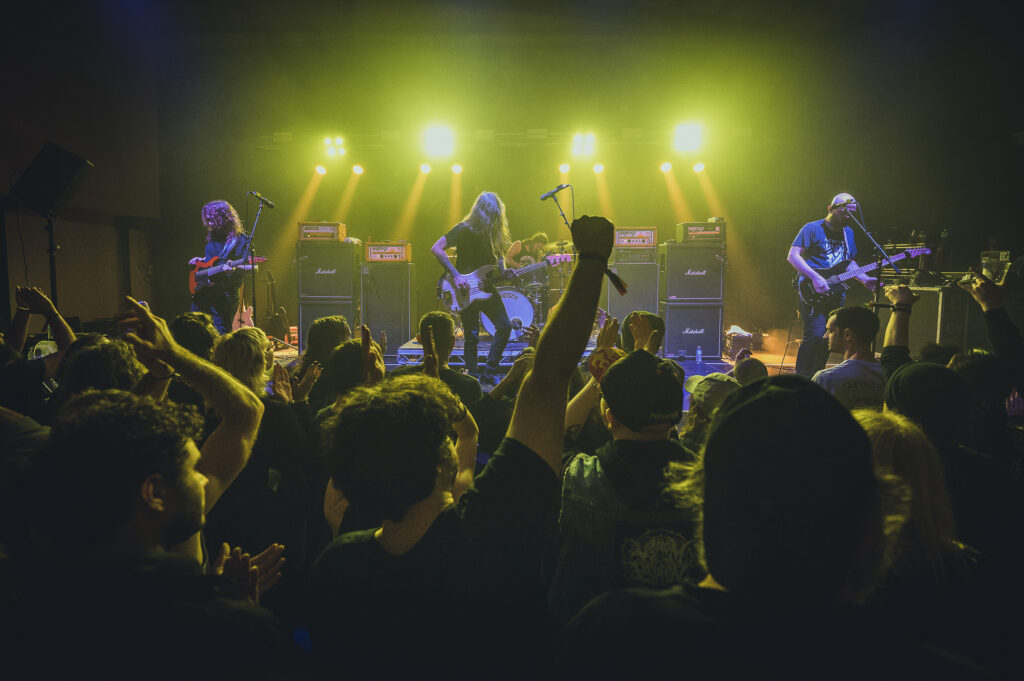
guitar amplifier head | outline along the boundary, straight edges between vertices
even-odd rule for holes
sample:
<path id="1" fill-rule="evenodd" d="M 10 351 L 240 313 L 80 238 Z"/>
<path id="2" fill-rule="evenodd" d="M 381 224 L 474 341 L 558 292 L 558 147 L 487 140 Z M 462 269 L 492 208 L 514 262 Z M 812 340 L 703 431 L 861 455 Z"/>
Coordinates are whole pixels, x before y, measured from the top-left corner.
<path id="1" fill-rule="evenodd" d="M 695 242 L 717 242 L 725 240 L 726 223 L 719 219 L 712 219 L 705 222 L 680 223 L 676 225 L 676 243 Z"/>
<path id="2" fill-rule="evenodd" d="M 657 245 L 657 231 L 656 227 L 637 227 L 635 228 L 616 228 L 614 246 L 617 248 L 636 248 L 653 247 Z"/>
<path id="3" fill-rule="evenodd" d="M 298 237 L 298 241 L 341 241 L 345 239 L 347 235 L 347 228 L 345 224 L 334 222 L 298 222 L 298 228 L 299 232 Z"/>
<path id="4" fill-rule="evenodd" d="M 366 242 L 366 261 L 371 262 L 412 262 L 411 247 L 408 241 L 402 241 Z"/>

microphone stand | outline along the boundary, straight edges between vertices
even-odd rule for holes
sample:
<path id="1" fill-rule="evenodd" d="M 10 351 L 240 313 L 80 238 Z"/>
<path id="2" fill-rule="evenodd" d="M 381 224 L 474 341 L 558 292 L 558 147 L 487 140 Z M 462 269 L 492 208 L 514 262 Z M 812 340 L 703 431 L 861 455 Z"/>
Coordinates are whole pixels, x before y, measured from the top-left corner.
<path id="1" fill-rule="evenodd" d="M 882 297 L 881 271 L 883 262 L 887 262 L 893 269 L 896 274 L 901 274 L 901 270 L 896 266 L 891 257 L 866 228 L 864 224 L 858 220 L 855 215 L 848 210 L 847 213 L 851 219 L 861 230 L 873 245 L 878 256 L 876 261 L 878 265 L 878 283 L 874 292 L 874 311 L 877 318 L 883 305 L 880 305 Z M 874 352 L 877 341 L 877 336 L 872 343 L 872 352 Z"/>
<path id="2" fill-rule="evenodd" d="M 259 204 L 252 228 L 250 232 L 247 236 L 246 246 L 242 256 L 242 260 L 249 260 L 253 254 L 252 251 L 253 240 L 263 207 L 266 201 L 263 197 L 257 197 Z M 250 294 L 252 305 L 254 318 L 255 318 L 256 286 L 255 262 L 250 261 L 250 268 L 251 290 Z M 240 302 L 244 309 L 244 300 Z"/>

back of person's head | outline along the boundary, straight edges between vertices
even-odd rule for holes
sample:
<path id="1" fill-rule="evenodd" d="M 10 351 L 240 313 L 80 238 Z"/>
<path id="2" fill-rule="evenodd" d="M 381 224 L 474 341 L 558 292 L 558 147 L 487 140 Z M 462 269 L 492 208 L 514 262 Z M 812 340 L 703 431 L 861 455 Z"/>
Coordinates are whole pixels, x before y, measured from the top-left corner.
<path id="1" fill-rule="evenodd" d="M 421 317 L 419 323 L 419 334 L 421 343 L 425 341 L 428 328 L 432 332 L 435 349 L 439 352 L 448 352 L 453 346 L 455 335 L 455 321 L 451 314 L 446 311 L 431 311 Z"/>
<path id="2" fill-rule="evenodd" d="M 938 453 L 922 429 L 908 418 L 894 412 L 862 409 L 853 411 L 853 416 L 864 429 L 871 443 L 873 463 L 879 476 L 894 475 L 910 488 L 910 507 L 907 520 L 900 533 L 895 559 L 896 574 L 929 573 L 937 584 L 943 583 L 948 548 L 955 537 L 955 522 L 947 491 L 943 463 Z"/>
<path id="3" fill-rule="evenodd" d="M 990 426 L 995 426 L 1005 422 L 1006 414 L 1005 403 L 1013 388 L 1010 368 L 1003 359 L 983 350 L 969 350 L 958 353 L 948 363 L 950 369 L 964 380 L 968 387 L 974 414 Z"/>
<path id="4" fill-rule="evenodd" d="M 263 395 L 268 367 L 268 357 L 272 357 L 272 347 L 269 340 L 261 329 L 254 327 L 242 327 L 219 338 L 214 348 L 213 363 L 222 368 L 257 395 Z"/>
<path id="5" fill-rule="evenodd" d="M 634 432 L 663 431 L 667 434 L 669 428 L 681 420 L 683 400 L 683 389 L 671 364 L 643 350 L 636 350 L 609 366 L 600 381 L 601 394 L 613 417 Z"/>
<path id="6" fill-rule="evenodd" d="M 142 482 L 155 473 L 171 484 L 180 483 L 187 457 L 187 442 L 201 437 L 203 421 L 196 408 L 169 402 L 159 402 L 119 390 L 87 391 L 73 398 L 63 406 L 52 426 L 50 443 L 39 462 L 39 480 L 47 492 L 47 500 L 40 503 L 40 520 L 44 532 L 75 552 L 103 546 L 112 540 L 116 531 L 130 519 Z M 181 523 L 167 527 L 167 544 L 180 542 L 198 531 L 202 518 L 201 509 L 198 517 L 181 518 Z M 68 522 L 74 523 L 70 532 Z"/>
<path id="7" fill-rule="evenodd" d="M 109 339 L 101 333 L 97 332 L 85 332 L 77 334 L 74 342 L 67 348 L 62 359 L 56 377 L 59 384 L 66 384 L 68 369 L 75 356 L 80 352 L 85 349 L 99 344 L 108 342 Z"/>
<path id="8" fill-rule="evenodd" d="M 362 343 L 360 338 L 353 338 L 343 343 L 330 354 L 326 364 L 326 377 L 337 395 L 344 395 L 354 388 L 366 382 L 366 367 L 363 355 Z M 379 350 L 380 346 L 376 342 L 371 340 L 372 345 Z"/>
<path id="9" fill-rule="evenodd" d="M 444 484 L 453 484 L 457 465 L 448 435 L 452 424 L 461 417 L 461 404 L 443 383 L 427 376 L 414 374 L 385 380 L 377 385 L 357 388 L 351 392 L 340 412 L 325 424 L 328 469 L 335 484 L 352 504 L 373 517 L 394 521 L 400 521 L 408 508 L 432 494 L 440 472 Z"/>
<path id="10" fill-rule="evenodd" d="M 719 372 L 714 372 L 706 375 L 696 375 L 688 377 L 684 384 L 684 388 L 691 396 L 683 433 L 688 434 L 688 440 L 696 444 L 703 444 L 714 414 L 727 397 L 741 388 L 741 384 L 734 378 Z"/>
<path id="11" fill-rule="evenodd" d="M 953 357 L 962 350 L 961 346 L 955 343 L 938 343 L 934 341 L 930 341 L 923 344 L 917 355 L 917 361 L 934 363 L 946 366 Z"/>
<path id="12" fill-rule="evenodd" d="M 869 345 L 874 341 L 879 329 L 879 319 L 871 310 L 863 306 L 845 306 L 832 311 L 830 315 L 836 318 L 836 325 L 839 330 L 849 329 L 855 342 L 859 345 Z"/>
<path id="13" fill-rule="evenodd" d="M 882 522 L 872 525 L 877 492 L 867 437 L 846 408 L 820 387 L 799 376 L 772 376 L 730 394 L 715 415 L 704 452 L 703 536 L 708 569 L 716 581 L 748 603 L 777 608 L 827 607 L 835 603 L 841 594 L 864 585 L 847 583 L 851 571 L 875 576 L 869 566 L 856 566 L 867 529 L 876 529 L 881 542 Z"/>
<path id="14" fill-rule="evenodd" d="M 734 378 L 742 385 L 746 386 L 769 375 L 767 368 L 761 360 L 753 357 L 747 357 L 737 362 L 732 373 Z"/>
<path id="15" fill-rule="evenodd" d="M 549 241 L 547 234 L 543 232 L 537 232 L 530 237 L 529 240 L 531 242 L 542 246 L 547 244 Z"/>
<path id="16" fill-rule="evenodd" d="M 955 443 L 962 434 L 962 426 L 970 412 L 970 393 L 966 381 L 947 367 L 927 362 L 912 362 L 899 367 L 890 377 L 886 385 L 884 404 L 887 409 L 905 415 L 920 425 L 934 445 L 941 451 Z"/>
<path id="17" fill-rule="evenodd" d="M 351 327 L 345 317 L 340 315 L 333 315 L 317 318 L 310 326 L 306 339 L 306 347 L 301 366 L 303 370 L 314 361 L 325 363 L 334 349 L 352 337 Z"/>
<path id="18" fill-rule="evenodd" d="M 176 342 L 187 350 L 204 359 L 210 360 L 214 346 L 219 335 L 210 315 L 203 312 L 187 312 L 178 316 L 169 323 L 169 329 Z"/>
<path id="19" fill-rule="evenodd" d="M 659 331 L 663 340 L 666 328 L 664 319 L 658 315 L 650 312 L 642 311 L 633 311 L 628 314 L 622 322 L 620 326 L 620 347 L 628 353 L 636 349 L 635 343 L 630 326 L 630 322 L 634 316 L 643 316 L 648 322 L 652 331 Z"/>
<path id="20" fill-rule="evenodd" d="M 100 340 L 94 344 L 81 347 L 68 364 L 66 378 L 63 388 L 67 395 L 75 394 L 90 388 L 100 390 L 114 389 L 129 390 L 145 374 L 145 368 L 138 359 L 133 348 L 125 341 L 121 339 L 108 340 Z"/>

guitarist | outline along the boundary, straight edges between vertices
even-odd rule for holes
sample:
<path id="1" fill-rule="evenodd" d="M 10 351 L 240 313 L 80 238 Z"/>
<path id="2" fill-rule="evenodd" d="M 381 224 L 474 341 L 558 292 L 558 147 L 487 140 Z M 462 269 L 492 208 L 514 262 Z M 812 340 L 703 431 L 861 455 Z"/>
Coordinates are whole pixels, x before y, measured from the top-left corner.
<path id="1" fill-rule="evenodd" d="M 511 245 L 505 205 L 495 193 L 485 191 L 478 196 L 469 212 L 462 220 L 432 245 L 431 251 L 442 266 L 451 275 L 454 286 L 463 291 L 469 290 L 469 283 L 464 275 L 486 265 L 495 265 L 502 275 L 510 278 L 513 272 L 505 269 L 503 256 Z M 487 372 L 497 373 L 502 355 L 511 333 L 511 326 L 501 296 L 493 294 L 486 298 L 476 301 L 459 311 L 464 332 L 464 355 L 465 367 L 469 373 L 477 373 L 480 314 L 485 314 L 495 326 L 495 332 L 487 359 Z M 451 247 L 456 247 L 458 267 L 454 266 L 444 250 Z"/>
<path id="2" fill-rule="evenodd" d="M 818 294 L 828 294 L 829 289 L 824 277 L 816 271 L 830 268 L 849 260 L 846 272 L 859 267 L 854 258 L 857 252 L 851 222 L 850 213 L 857 210 L 857 203 L 853 196 L 847 193 L 840 193 L 834 197 L 827 208 L 828 215 L 823 219 L 807 223 L 800 229 L 788 253 L 787 260 L 801 275 L 809 279 Z M 799 309 L 804 327 L 802 341 L 796 357 L 796 373 L 810 378 L 818 371 L 825 368 L 828 356 L 828 345 L 824 337 L 829 313 L 845 304 L 845 290 L 840 288 L 813 307 L 800 300 Z M 878 285 L 878 279 L 862 274 L 856 278 L 867 288 L 873 291 Z"/>
<path id="3" fill-rule="evenodd" d="M 241 258 L 245 255 L 248 241 L 236 210 L 228 201 L 219 200 L 204 204 L 201 213 L 202 224 L 207 228 L 206 245 L 203 257 L 190 259 L 189 264 L 194 265 L 216 258 L 218 262 Z M 252 265 L 242 265 L 211 278 L 212 285 L 198 289 L 193 296 L 191 310 L 205 312 L 211 315 L 215 327 L 222 334 L 232 331 L 232 323 L 239 308 L 243 275 L 243 271 L 251 269 Z"/>

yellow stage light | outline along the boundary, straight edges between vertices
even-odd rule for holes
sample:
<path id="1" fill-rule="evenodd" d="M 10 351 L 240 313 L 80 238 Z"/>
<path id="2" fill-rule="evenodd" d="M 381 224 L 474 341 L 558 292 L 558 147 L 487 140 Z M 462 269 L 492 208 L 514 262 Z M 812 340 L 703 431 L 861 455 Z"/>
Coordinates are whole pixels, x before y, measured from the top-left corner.
<path id="1" fill-rule="evenodd" d="M 337 136 L 334 140 L 334 144 L 338 146 L 342 146 L 343 144 L 343 138 Z"/>
<path id="2" fill-rule="evenodd" d="M 559 169 L 560 173 L 568 173 L 570 170 L 570 165 L 566 163 L 564 163 L 559 166 Z"/>
<path id="3" fill-rule="evenodd" d="M 666 161 L 666 162 L 662 163 L 660 167 L 661 171 L 665 173 L 670 172 L 672 169 L 672 165 L 671 163 Z"/>
<path id="4" fill-rule="evenodd" d="M 593 165 L 593 171 L 596 173 L 602 173 L 605 169 L 604 165 L 600 163 Z"/>
<path id="5" fill-rule="evenodd" d="M 325 167 L 321 165 L 317 165 L 316 167 L 315 165 L 315 172 L 320 175 L 325 175 L 327 171 Z"/>
<path id="6" fill-rule="evenodd" d="M 674 147 L 677 151 L 688 152 L 697 151 L 701 146 L 703 139 L 703 131 L 702 126 L 698 123 L 681 123 L 675 127 L 674 134 Z"/>
<path id="7" fill-rule="evenodd" d="M 362 175 L 364 172 L 364 168 L 360 165 L 355 165 L 352 169 L 353 173 L 357 175 Z"/>
<path id="8" fill-rule="evenodd" d="M 463 171 L 463 167 L 459 164 L 454 164 L 451 168 L 452 172 L 456 174 L 458 174 L 462 172 Z"/>
<path id="9" fill-rule="evenodd" d="M 423 138 L 424 142 L 424 149 L 428 156 L 435 158 L 445 157 L 449 156 L 454 152 L 455 144 L 455 135 L 450 127 L 438 125 L 434 125 L 425 129 Z"/>
<path id="10" fill-rule="evenodd" d="M 332 143 L 332 138 L 330 137 L 325 137 L 324 139 L 324 143 L 327 145 L 331 145 Z"/>
<path id="11" fill-rule="evenodd" d="M 335 157 L 337 153 L 337 149 L 334 147 L 328 147 L 326 152 L 329 157 Z"/>
<path id="12" fill-rule="evenodd" d="M 583 157 L 592 156 L 595 151 L 595 137 L 593 133 L 578 133 L 574 135 L 572 145 L 572 155 L 579 157 Z"/>
<path id="13" fill-rule="evenodd" d="M 425 163 L 420 165 L 421 174 L 422 173 L 426 174 L 430 172 L 432 167 L 428 164 Z"/>
<path id="14" fill-rule="evenodd" d="M 693 166 L 693 170 L 696 174 L 697 173 L 703 172 L 705 168 L 705 164 L 702 162 L 698 162 Z"/>
<path id="15" fill-rule="evenodd" d="M 342 156 L 346 154 L 346 149 L 344 148 L 338 148 L 337 151 L 338 155 L 342 155 Z"/>

